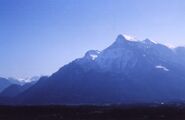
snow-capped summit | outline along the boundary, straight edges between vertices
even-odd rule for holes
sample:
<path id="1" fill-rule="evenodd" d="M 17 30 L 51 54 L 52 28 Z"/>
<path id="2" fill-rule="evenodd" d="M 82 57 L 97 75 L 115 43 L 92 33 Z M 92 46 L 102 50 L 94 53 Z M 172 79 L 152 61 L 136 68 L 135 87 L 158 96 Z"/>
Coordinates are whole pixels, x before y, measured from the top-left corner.
<path id="1" fill-rule="evenodd" d="M 115 42 L 113 43 L 117 44 L 121 44 L 131 41 L 139 41 L 137 40 L 136 39 L 135 37 L 124 34 L 123 35 L 121 34 L 119 35 L 118 36 Z"/>
<path id="2" fill-rule="evenodd" d="M 112 69 L 119 70 L 116 72 L 120 72 L 118 71 L 126 69 L 127 65 L 128 61 L 129 62 L 133 64 L 129 67 L 134 67 L 135 64 L 137 60 L 138 59 L 133 57 L 134 54 L 132 50 L 132 45 L 133 45 L 138 42 L 128 40 L 124 35 L 118 35 L 115 42 L 107 48 L 103 50 L 99 56 L 96 60 L 97 63 L 102 70 L 107 71 L 114 70 Z"/>
<path id="3" fill-rule="evenodd" d="M 131 39 L 127 39 L 130 37 L 124 35 L 120 35 L 122 34 L 118 35 L 116 39 L 110 47 L 113 48 L 117 48 L 125 46 L 127 46 L 130 42 L 133 42 L 133 40 L 131 41 Z"/>
<path id="4" fill-rule="evenodd" d="M 120 34 L 121 35 L 118 35 L 115 42 L 113 43 L 118 44 L 124 44 L 122 43 L 127 42 L 127 39 L 124 37 L 126 36 L 124 36 Z"/>

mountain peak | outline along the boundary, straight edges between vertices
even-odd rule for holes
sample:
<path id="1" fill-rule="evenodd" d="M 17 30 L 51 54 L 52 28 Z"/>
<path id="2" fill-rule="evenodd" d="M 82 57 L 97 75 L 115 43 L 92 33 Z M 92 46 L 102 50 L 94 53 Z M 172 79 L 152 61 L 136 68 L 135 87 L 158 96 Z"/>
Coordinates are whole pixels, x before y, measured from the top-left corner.
<path id="1" fill-rule="evenodd" d="M 124 36 L 120 34 L 120 35 L 117 36 L 115 43 L 122 43 L 127 40 Z"/>
<path id="2" fill-rule="evenodd" d="M 128 41 L 125 36 L 124 36 L 120 34 L 121 35 L 118 35 L 115 42 L 113 43 L 116 45 L 125 44 L 127 41 L 128 43 Z"/>
<path id="3" fill-rule="evenodd" d="M 147 38 L 147 40 L 146 38 L 143 42 L 147 44 L 157 44 L 157 42 L 151 40 Z"/>
<path id="4" fill-rule="evenodd" d="M 121 39 L 123 40 L 124 38 L 126 40 L 125 36 L 121 34 L 120 33 L 117 37 L 118 40 Z"/>
<path id="5" fill-rule="evenodd" d="M 116 39 L 114 43 L 111 45 L 115 47 L 115 46 L 118 47 L 120 46 L 120 47 L 124 45 L 126 45 L 131 42 L 136 41 L 135 37 L 127 35 L 123 34 L 125 35 L 119 34 Z"/>
<path id="6" fill-rule="evenodd" d="M 124 35 L 120 34 L 119 34 L 116 40 L 117 41 L 137 41 L 135 37 L 131 35 L 122 34 Z"/>

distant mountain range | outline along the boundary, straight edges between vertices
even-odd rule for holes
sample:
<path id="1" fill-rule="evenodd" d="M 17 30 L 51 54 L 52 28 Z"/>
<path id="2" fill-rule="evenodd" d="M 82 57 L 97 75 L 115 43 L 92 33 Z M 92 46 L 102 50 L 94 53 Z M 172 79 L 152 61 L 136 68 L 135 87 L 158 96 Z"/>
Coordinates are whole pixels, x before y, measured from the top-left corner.
<path id="1" fill-rule="evenodd" d="M 0 78 L 0 92 L 4 90 L 6 88 L 12 84 L 11 81 L 7 80 L 9 79 L 4 78 Z"/>
<path id="2" fill-rule="evenodd" d="M 185 101 L 185 47 L 179 47 L 172 49 L 162 44 L 157 43 L 152 41 L 148 39 L 142 41 L 136 40 L 128 39 L 128 36 L 119 35 L 113 44 L 107 48 L 101 51 L 95 50 L 91 50 L 87 52 L 83 58 L 79 58 L 64 66 L 52 75 L 49 77 L 43 77 L 35 84 L 20 93 L 16 93 L 6 104 L 35 104 L 39 105 L 58 104 L 98 104 L 102 105 L 107 104 L 118 104 L 147 103 L 162 102 Z M 15 86 L 7 90 L 10 91 L 18 87 Z"/>
<path id="3" fill-rule="evenodd" d="M 10 98 L 14 97 L 27 89 L 33 85 L 38 81 L 40 77 L 35 77 L 37 76 L 33 77 L 29 79 L 24 79 L 24 80 L 22 79 L 21 81 L 17 79 L 13 78 L 0 78 L 0 100 L 3 96 L 3 98 L 8 97 L 6 98 Z"/>

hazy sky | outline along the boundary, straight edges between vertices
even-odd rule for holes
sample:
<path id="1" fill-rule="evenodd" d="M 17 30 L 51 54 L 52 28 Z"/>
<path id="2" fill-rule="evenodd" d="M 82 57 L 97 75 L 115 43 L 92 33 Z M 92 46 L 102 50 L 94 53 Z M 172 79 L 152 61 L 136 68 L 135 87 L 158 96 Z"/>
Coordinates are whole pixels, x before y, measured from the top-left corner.
<path id="1" fill-rule="evenodd" d="M 49 75 L 59 69 L 60 67 L 78 57 L 82 57 L 85 52 L 90 49 L 97 49 L 101 50 L 111 44 L 119 33 L 128 34 L 136 36 L 139 39 L 149 38 L 155 41 L 171 45 L 185 45 L 185 0 L 0 0 L 0 76 L 5 77 L 28 77 L 36 75 Z"/>

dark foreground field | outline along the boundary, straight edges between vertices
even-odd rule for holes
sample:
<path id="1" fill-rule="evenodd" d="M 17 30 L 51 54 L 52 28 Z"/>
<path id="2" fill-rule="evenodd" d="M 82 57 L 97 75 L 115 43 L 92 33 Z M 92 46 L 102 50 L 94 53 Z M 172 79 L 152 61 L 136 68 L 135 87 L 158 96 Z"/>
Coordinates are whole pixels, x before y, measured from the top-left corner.
<path id="1" fill-rule="evenodd" d="M 31 106 L 23 106 L 19 107 L 13 106 L 0 106 L 0 120 L 185 120 L 185 107 L 183 106 L 157 106 L 152 106 L 122 106 L 108 106 L 104 107 L 88 106 Z"/>

